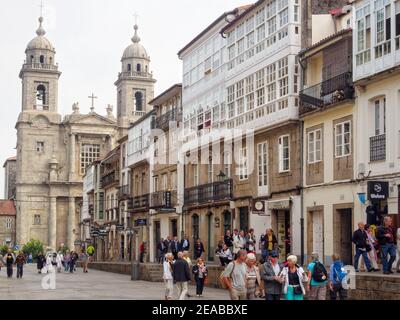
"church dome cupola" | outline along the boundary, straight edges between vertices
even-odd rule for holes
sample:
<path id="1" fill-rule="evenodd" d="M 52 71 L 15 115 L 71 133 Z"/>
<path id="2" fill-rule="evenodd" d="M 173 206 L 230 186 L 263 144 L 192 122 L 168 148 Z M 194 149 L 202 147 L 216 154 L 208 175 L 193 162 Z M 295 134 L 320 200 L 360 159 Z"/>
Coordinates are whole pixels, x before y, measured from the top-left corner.
<path id="1" fill-rule="evenodd" d="M 39 26 L 37 30 L 36 31 L 37 37 L 36 37 L 30 41 L 26 49 L 26 51 L 37 50 L 48 50 L 54 52 L 54 48 L 51 43 L 45 36 L 46 32 L 43 27 L 42 25 L 43 21 L 43 17 L 39 17 Z"/>
<path id="2" fill-rule="evenodd" d="M 131 39 L 133 43 L 126 48 L 123 54 L 122 59 L 122 60 L 129 59 L 136 59 L 134 58 L 143 59 L 150 60 L 150 59 L 145 48 L 139 43 L 141 39 L 138 34 L 138 25 L 135 24 L 134 28 L 135 32 L 134 35 Z"/>

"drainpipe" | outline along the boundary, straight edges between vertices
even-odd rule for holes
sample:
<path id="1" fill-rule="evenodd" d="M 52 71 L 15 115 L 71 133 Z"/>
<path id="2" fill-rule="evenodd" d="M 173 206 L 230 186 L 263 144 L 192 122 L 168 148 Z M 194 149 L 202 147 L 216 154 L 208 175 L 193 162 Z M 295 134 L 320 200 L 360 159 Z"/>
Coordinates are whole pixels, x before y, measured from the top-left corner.
<path id="1" fill-rule="evenodd" d="M 303 170 L 304 161 L 304 157 L 303 153 L 304 149 L 303 142 L 304 137 L 303 128 L 304 124 L 303 121 L 300 121 L 300 140 L 301 138 L 300 147 L 301 156 L 300 159 L 300 167 L 301 165 L 300 173 L 301 177 L 300 178 L 301 187 L 300 191 L 301 197 L 301 209 L 300 207 L 301 213 L 300 221 L 301 235 L 300 233 L 301 239 L 301 265 L 304 265 L 304 180 L 303 176 L 304 168 Z"/>

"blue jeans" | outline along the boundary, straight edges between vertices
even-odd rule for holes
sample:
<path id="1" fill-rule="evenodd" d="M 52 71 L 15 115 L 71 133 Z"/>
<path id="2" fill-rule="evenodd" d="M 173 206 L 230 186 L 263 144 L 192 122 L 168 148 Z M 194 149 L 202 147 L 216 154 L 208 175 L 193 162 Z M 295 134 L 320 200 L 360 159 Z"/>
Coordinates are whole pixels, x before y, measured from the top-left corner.
<path id="1" fill-rule="evenodd" d="M 368 270 L 369 270 L 372 268 L 371 265 L 368 255 L 367 251 L 366 250 L 364 251 L 358 248 L 356 248 L 356 253 L 354 259 L 354 266 L 355 270 L 358 270 L 358 265 L 360 256 L 362 255 L 365 264 Z"/>
<path id="2" fill-rule="evenodd" d="M 394 244 L 387 244 L 381 246 L 382 254 L 382 259 L 383 271 L 385 272 L 391 271 L 393 262 L 395 261 L 396 257 L 396 248 Z M 389 261 L 387 260 L 389 254 L 390 256 L 390 257 Z"/>

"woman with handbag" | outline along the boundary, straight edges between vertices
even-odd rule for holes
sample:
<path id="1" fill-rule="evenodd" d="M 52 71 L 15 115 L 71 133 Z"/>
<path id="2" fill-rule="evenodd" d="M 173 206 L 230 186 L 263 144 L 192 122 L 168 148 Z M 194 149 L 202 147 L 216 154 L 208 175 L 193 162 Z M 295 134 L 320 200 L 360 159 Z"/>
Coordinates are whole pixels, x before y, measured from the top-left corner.
<path id="1" fill-rule="evenodd" d="M 368 255 L 371 263 L 372 269 L 372 271 L 376 272 L 380 271 L 380 270 L 378 266 L 378 257 L 376 248 L 377 248 L 378 243 L 373 233 L 373 231 L 371 225 L 366 224 L 368 225 L 365 225 L 365 229 L 367 233 L 367 242 L 368 246 L 367 249 Z"/>
<path id="2" fill-rule="evenodd" d="M 308 282 L 308 278 L 302 267 L 297 264 L 297 257 L 294 255 L 290 255 L 287 259 L 287 266 L 284 267 L 281 273 L 281 277 L 283 281 L 284 285 L 283 292 L 285 296 L 285 300 L 303 300 L 306 293 L 304 283 Z"/>
<path id="3" fill-rule="evenodd" d="M 198 257 L 197 262 L 194 266 L 193 265 L 192 272 L 194 275 L 196 283 L 196 296 L 198 297 L 202 297 L 205 282 L 207 278 L 208 272 L 207 266 L 205 264 L 203 259 Z"/>

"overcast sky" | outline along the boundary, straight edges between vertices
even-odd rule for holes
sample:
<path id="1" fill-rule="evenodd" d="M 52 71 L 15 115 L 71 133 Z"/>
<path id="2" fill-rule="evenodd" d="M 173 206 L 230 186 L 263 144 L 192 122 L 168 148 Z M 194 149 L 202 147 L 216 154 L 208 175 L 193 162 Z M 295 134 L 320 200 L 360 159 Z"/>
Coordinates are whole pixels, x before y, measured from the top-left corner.
<path id="1" fill-rule="evenodd" d="M 63 115 L 70 113 L 73 102 L 79 102 L 82 114 L 88 112 L 90 104 L 88 97 L 93 91 L 99 98 L 96 102 L 96 113 L 105 114 L 106 104 L 116 105 L 116 91 L 113 84 L 120 69 L 120 59 L 125 48 L 130 44 L 134 32 L 133 27 L 135 21 L 134 14 L 138 14 L 139 35 L 143 44 L 151 58 L 151 69 L 156 79 L 156 95 L 175 83 L 181 82 L 181 62 L 177 56 L 177 52 L 208 25 L 224 12 L 241 5 L 248 4 L 253 1 L 236 0 L 67 0 L 43 0 L 44 8 L 44 27 L 47 32 L 46 36 L 52 43 L 56 50 L 56 60 L 62 73 L 59 83 L 59 112 Z M 0 86 L 2 95 L 0 108 L 0 131 L 1 137 L 0 162 L 16 154 L 16 135 L 15 124 L 21 108 L 21 83 L 18 75 L 25 58 L 24 51 L 29 41 L 35 37 L 40 13 L 40 0 L 15 0 L 2 2 L 0 12 L 0 28 L 2 35 L 0 46 Z M 4 178 L 4 170 L 0 172 L 0 198 L 3 198 Z"/>

